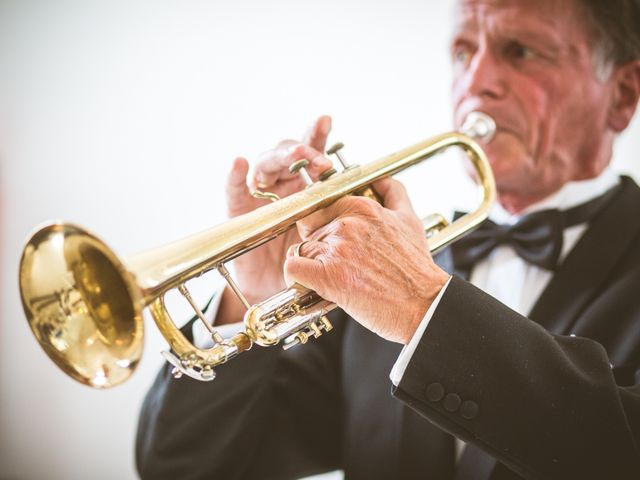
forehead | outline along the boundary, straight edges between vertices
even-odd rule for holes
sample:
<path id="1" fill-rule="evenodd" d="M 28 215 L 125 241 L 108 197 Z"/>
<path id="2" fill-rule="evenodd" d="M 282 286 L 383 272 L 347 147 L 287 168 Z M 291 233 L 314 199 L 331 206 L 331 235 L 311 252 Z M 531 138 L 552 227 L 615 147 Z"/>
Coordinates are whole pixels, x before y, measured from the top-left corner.
<path id="1" fill-rule="evenodd" d="M 529 31 L 551 36 L 563 41 L 586 41 L 588 37 L 584 19 L 584 13 L 578 0 L 459 0 L 456 5 L 455 15 L 456 31 L 485 31 L 498 33 L 521 32 Z"/>

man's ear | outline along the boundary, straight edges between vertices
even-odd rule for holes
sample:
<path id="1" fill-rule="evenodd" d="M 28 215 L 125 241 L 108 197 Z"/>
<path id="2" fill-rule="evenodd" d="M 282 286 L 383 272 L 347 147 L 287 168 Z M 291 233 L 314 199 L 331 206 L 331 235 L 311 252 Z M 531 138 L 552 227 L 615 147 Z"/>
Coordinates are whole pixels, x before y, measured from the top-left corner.
<path id="1" fill-rule="evenodd" d="M 640 58 L 614 67 L 610 81 L 612 81 L 614 90 L 608 117 L 608 126 L 617 133 L 622 132 L 627 127 L 631 120 L 637 107 L 640 96 Z"/>

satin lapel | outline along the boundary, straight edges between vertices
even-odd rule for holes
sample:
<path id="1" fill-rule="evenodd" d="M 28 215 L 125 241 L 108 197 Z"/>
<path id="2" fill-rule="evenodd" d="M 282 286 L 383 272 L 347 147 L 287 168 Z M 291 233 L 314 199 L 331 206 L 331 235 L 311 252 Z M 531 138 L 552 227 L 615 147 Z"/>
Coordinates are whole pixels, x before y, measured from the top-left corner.
<path id="1" fill-rule="evenodd" d="M 593 221 L 591 226 L 566 258 L 534 306 L 529 317 L 553 333 L 566 335 L 578 316 L 583 310 L 589 300 L 602 290 L 609 273 L 626 253 L 631 242 L 640 230 L 640 190 L 633 180 L 628 177 L 622 177 L 623 186 L 620 191 Z"/>

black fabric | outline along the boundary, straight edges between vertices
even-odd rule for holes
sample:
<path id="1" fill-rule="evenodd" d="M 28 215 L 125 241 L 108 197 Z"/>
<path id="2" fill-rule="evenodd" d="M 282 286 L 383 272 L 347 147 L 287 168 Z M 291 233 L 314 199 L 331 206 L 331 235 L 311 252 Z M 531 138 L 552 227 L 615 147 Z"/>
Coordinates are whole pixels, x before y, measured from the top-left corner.
<path id="1" fill-rule="evenodd" d="M 451 248 L 454 264 L 459 269 L 467 270 L 491 253 L 499 245 L 511 245 L 517 254 L 529 263 L 551 271 L 556 269 L 563 245 L 563 229 L 591 220 L 617 193 L 620 187 L 610 190 L 596 198 L 565 211 L 551 209 L 535 212 L 525 216 L 513 225 L 504 225 L 498 224 L 488 219 L 481 223 L 475 231 L 456 242 Z"/>
<path id="2" fill-rule="evenodd" d="M 455 479 L 454 434 L 488 455 L 490 473 L 470 472 L 479 479 L 502 480 L 508 478 L 617 479 L 640 478 L 640 294 L 640 189 L 629 179 L 623 179 L 622 189 L 590 223 L 590 227 L 559 268 L 534 308 L 534 320 L 522 317 L 458 277 L 453 278 L 397 389 L 390 396 L 388 376 L 402 346 L 384 341 L 338 311 L 331 314 L 335 330 L 315 341 L 285 352 L 277 348 L 255 348 L 217 369 L 218 377 L 211 384 L 170 377 L 168 367 L 162 369 L 145 400 L 140 417 L 136 447 L 137 467 L 143 479 L 185 478 L 290 479 L 338 468 L 345 469 L 346 479 Z M 464 276 L 464 271 L 452 269 L 449 249 L 435 258 L 443 268 Z M 427 388 L 435 382 L 443 386 L 441 401 L 428 400 Z M 459 402 L 443 403 L 449 393 L 461 397 Z"/>
<path id="3" fill-rule="evenodd" d="M 455 480 L 473 480 L 479 478 L 488 478 L 496 465 L 495 459 L 479 448 L 473 445 L 466 446 L 462 456 L 456 468 Z"/>
<path id="4" fill-rule="evenodd" d="M 524 478 L 640 479 L 640 425 L 632 421 L 640 411 L 640 387 L 617 387 L 605 348 L 593 340 L 568 336 L 552 336 L 539 325 L 519 315 L 468 283 L 454 277 L 429 325 L 429 334 L 423 337 L 414 357 L 394 394 L 445 430 L 478 447 Z M 448 412 L 442 403 L 429 401 L 424 394 L 425 387 L 435 381 L 441 383 L 447 392 L 454 392 L 464 400 L 479 404 L 478 416 L 467 420 L 458 412 Z M 638 315 L 640 310 L 636 304 L 632 310 Z M 624 398 L 634 400 L 623 406 Z M 636 363 L 638 340 L 636 336 Z M 620 326 L 613 324 L 612 331 Z"/>

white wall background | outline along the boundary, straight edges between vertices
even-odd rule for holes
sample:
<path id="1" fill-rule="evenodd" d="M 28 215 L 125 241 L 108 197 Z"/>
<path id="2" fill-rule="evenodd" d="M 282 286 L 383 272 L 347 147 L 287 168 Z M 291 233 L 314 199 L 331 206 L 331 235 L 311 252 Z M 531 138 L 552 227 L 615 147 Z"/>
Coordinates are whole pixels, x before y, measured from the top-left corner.
<path id="1" fill-rule="evenodd" d="M 60 217 L 89 227 L 124 256 L 205 228 L 224 219 L 224 179 L 230 162 L 237 154 L 252 158 L 282 138 L 299 136 L 316 115 L 327 113 L 334 115 L 334 140 L 344 140 L 351 160 L 367 161 L 449 128 L 447 43 L 451 3 L 404 0 L 390 2 L 277 0 L 114 2 L 0 0 L 0 147 L 1 265 L 0 290 L 0 477 L 28 479 L 135 479 L 132 452 L 137 415 L 143 396 L 161 362 L 158 352 L 165 344 L 148 321 L 145 354 L 138 372 L 127 384 L 108 391 L 94 391 L 69 379 L 53 366 L 33 338 L 22 313 L 17 286 L 17 267 L 24 239 L 37 223 Z M 640 175 L 636 154 L 640 149 L 640 123 L 638 119 L 619 141 L 615 168 Z M 423 197 L 453 191 L 457 198 L 467 190 L 439 181 L 423 191 Z M 195 286 L 198 298 L 205 299 L 215 279 Z M 431 202 L 450 206 L 449 200 Z"/>

